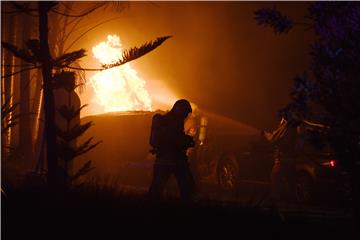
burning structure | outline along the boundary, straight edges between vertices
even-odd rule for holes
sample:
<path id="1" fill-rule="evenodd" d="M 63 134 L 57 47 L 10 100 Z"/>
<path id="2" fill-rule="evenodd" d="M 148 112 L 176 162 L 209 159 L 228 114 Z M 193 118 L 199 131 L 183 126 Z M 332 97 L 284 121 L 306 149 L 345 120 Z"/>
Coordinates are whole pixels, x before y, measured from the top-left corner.
<path id="1" fill-rule="evenodd" d="M 129 63 L 122 66 L 99 72 L 90 77 L 90 83 L 94 91 L 93 103 L 101 106 L 103 110 L 94 115 L 83 117 L 82 122 L 92 121 L 95 125 L 83 135 L 84 139 L 94 136 L 94 140 L 103 142 L 82 158 L 79 162 L 91 160 L 96 167 L 94 174 L 118 176 L 121 170 L 129 166 L 145 167 L 149 169 L 149 174 L 154 158 L 150 153 L 149 139 L 151 120 L 154 114 L 152 97 L 160 95 L 157 91 L 150 94 L 146 88 L 146 83 Z M 200 110 L 194 105 L 195 112 L 189 117 L 184 126 L 189 135 L 193 135 L 198 145 L 206 148 L 214 144 L 214 138 L 219 140 L 215 147 L 220 149 L 216 152 L 212 152 L 215 159 L 227 149 L 235 148 L 234 144 L 239 145 L 238 140 L 244 144 L 248 143 L 249 137 L 260 136 L 259 130 L 239 122 L 221 116 Z M 120 58 L 122 53 L 120 38 L 115 35 L 108 35 L 107 40 L 96 45 L 92 50 L 94 57 L 102 64 L 112 64 Z M 202 147 L 197 151 L 191 151 L 188 153 L 206 162 L 198 163 L 205 165 L 209 163 L 201 155 Z M 170 107 L 177 98 L 173 97 L 167 99 Z M 210 145 L 206 144 L 209 137 L 212 138 Z M 211 127 L 209 132 L 207 127 L 208 123 Z"/>
<path id="2" fill-rule="evenodd" d="M 148 111 L 152 109 L 152 102 L 148 92 L 145 87 L 145 82 L 129 64 L 122 66 L 116 67 L 99 72 L 95 74 L 90 78 L 90 82 L 95 92 L 95 101 L 104 108 L 104 112 L 141 110 L 146 110 Z M 95 58 L 102 64 L 112 64 L 121 58 L 123 51 L 119 36 L 113 35 L 108 35 L 107 40 L 98 44 L 92 48 L 92 52 Z"/>

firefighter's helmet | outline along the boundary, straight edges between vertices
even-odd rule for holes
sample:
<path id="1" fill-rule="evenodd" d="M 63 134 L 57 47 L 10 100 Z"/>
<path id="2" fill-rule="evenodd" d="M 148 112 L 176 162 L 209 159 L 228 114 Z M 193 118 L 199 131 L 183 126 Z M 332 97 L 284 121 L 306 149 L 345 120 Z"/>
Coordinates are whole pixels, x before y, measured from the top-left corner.
<path id="1" fill-rule="evenodd" d="M 184 99 L 179 99 L 181 100 L 176 101 L 172 108 L 170 112 L 171 112 L 176 115 L 181 117 L 186 118 L 187 115 L 192 112 L 192 108 L 190 102 Z"/>

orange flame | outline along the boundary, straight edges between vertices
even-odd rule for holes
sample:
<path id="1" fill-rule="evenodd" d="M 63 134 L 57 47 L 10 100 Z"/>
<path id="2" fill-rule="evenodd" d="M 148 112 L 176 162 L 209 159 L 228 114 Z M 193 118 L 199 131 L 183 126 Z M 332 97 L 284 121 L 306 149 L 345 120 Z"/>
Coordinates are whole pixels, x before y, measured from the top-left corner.
<path id="1" fill-rule="evenodd" d="M 145 82 L 130 65 L 128 62 L 127 64 L 117 67 L 105 70 L 97 73 L 90 78 L 90 82 L 95 92 L 95 102 L 104 107 L 104 112 L 125 111 L 143 110 L 152 111 L 152 101 L 145 87 Z M 115 63 L 122 55 L 122 47 L 119 36 L 114 35 L 107 35 L 107 41 L 101 42 L 92 48 L 93 56 L 102 64 L 108 64 Z"/>

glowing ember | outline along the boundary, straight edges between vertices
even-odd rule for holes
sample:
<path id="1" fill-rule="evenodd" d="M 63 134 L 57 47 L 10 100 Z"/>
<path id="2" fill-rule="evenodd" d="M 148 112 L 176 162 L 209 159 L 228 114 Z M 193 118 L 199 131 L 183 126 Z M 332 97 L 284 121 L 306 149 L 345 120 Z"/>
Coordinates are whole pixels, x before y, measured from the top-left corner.
<path id="1" fill-rule="evenodd" d="M 104 112 L 140 110 L 152 110 L 152 102 L 148 93 L 145 87 L 145 82 L 130 65 L 129 63 L 124 65 L 99 72 L 90 78 L 90 82 L 95 92 L 95 102 L 104 107 Z M 95 58 L 99 60 L 101 64 L 108 64 L 113 63 L 120 59 L 122 54 L 122 47 L 119 36 L 114 35 L 107 35 L 107 42 L 102 42 L 91 49 Z"/>

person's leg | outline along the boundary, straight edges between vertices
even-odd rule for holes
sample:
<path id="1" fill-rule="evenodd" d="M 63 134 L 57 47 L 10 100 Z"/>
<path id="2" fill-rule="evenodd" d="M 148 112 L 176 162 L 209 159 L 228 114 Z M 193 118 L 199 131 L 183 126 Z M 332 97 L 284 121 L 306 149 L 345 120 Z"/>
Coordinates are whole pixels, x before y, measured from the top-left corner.
<path id="1" fill-rule="evenodd" d="M 288 167 L 287 173 L 288 171 L 287 178 L 289 189 L 289 200 L 291 201 L 295 201 L 296 199 L 296 166 L 294 161 L 290 162 Z"/>
<path id="2" fill-rule="evenodd" d="M 289 160 L 282 164 L 281 176 L 282 174 L 282 179 L 284 187 L 284 198 L 288 201 L 294 201 L 295 195 L 296 183 L 295 185 L 296 172 L 295 165 L 290 162 L 290 160 Z"/>
<path id="3" fill-rule="evenodd" d="M 153 171 L 153 175 L 152 180 L 148 193 L 150 199 L 155 200 L 160 198 L 162 193 L 171 174 L 171 170 L 169 166 L 157 164 L 154 164 Z"/>
<path id="4" fill-rule="evenodd" d="M 195 182 L 189 166 L 188 164 L 183 164 L 179 165 L 175 168 L 174 173 L 178 185 L 180 190 L 181 199 L 186 202 L 191 201 L 194 193 L 195 186 Z"/>
<path id="5" fill-rule="evenodd" d="M 271 175 L 271 202 L 273 205 L 277 205 L 279 202 L 281 198 L 281 185 L 280 166 L 280 161 L 274 161 L 274 164 L 272 168 Z"/>

